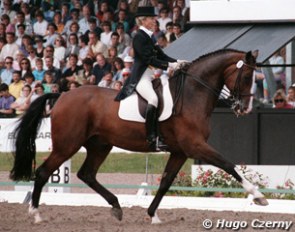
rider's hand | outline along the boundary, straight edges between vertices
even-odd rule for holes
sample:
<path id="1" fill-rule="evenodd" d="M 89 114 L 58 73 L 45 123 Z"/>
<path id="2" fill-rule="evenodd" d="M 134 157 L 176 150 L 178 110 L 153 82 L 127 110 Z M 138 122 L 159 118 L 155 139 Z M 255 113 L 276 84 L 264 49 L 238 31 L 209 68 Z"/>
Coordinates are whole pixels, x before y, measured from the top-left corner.
<path id="1" fill-rule="evenodd" d="M 175 71 L 176 70 L 180 68 L 180 64 L 177 62 L 169 62 L 168 65 L 168 67 Z"/>
<path id="2" fill-rule="evenodd" d="M 181 65 L 189 64 L 190 62 L 186 60 L 177 60 L 177 64 L 178 63 Z"/>

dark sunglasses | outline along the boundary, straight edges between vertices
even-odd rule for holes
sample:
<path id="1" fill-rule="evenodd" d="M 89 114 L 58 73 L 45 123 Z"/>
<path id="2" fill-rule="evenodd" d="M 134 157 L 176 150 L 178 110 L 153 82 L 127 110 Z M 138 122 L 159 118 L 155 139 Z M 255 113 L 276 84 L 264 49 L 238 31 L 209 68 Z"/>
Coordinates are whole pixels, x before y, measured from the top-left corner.
<path id="1" fill-rule="evenodd" d="M 12 62 L 4 62 L 7 64 L 12 64 Z"/>
<path id="2" fill-rule="evenodd" d="M 275 99 L 274 102 L 277 103 L 283 103 L 284 101 L 284 99 Z"/>

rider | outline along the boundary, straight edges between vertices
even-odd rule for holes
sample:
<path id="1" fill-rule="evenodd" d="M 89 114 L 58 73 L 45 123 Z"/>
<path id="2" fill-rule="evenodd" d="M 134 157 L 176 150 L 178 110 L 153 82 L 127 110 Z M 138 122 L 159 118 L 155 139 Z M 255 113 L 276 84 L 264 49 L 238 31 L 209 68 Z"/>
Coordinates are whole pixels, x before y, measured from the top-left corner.
<path id="1" fill-rule="evenodd" d="M 174 70 L 179 69 L 181 65 L 187 61 L 177 60 L 166 55 L 159 46 L 155 46 L 151 37 L 153 33 L 152 30 L 156 22 L 154 7 L 139 7 L 135 16 L 139 29 L 133 39 L 134 61 L 133 69 L 131 75 L 125 83 L 122 89 L 116 97 L 115 100 L 120 101 L 130 95 L 136 90 L 148 103 L 146 114 L 146 126 L 147 140 L 152 150 L 156 151 L 167 150 L 167 145 L 163 142 L 158 130 L 158 114 L 157 110 L 158 106 L 158 98 L 153 88 L 152 82 L 153 78 L 153 69 L 158 68 L 165 70 L 169 67 Z"/>

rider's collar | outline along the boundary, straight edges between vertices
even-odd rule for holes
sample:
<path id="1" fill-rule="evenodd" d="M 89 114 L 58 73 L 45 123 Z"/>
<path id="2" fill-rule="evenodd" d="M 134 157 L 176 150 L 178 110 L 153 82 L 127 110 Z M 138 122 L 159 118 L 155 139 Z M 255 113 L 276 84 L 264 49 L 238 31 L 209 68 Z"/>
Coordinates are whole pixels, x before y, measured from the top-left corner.
<path id="1" fill-rule="evenodd" d="M 150 36 L 148 37 L 152 37 L 153 32 L 149 30 L 143 26 L 141 26 L 138 28 L 142 30 Z"/>

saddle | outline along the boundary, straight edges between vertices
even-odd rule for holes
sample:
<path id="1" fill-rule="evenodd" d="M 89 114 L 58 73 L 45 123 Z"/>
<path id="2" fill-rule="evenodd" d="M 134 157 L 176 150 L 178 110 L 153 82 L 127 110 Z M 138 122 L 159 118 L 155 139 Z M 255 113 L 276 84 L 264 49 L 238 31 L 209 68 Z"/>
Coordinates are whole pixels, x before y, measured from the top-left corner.
<path id="1" fill-rule="evenodd" d="M 144 99 L 135 91 L 133 94 L 123 100 L 120 101 L 119 111 L 118 114 L 121 119 L 131 121 L 141 122 L 145 122 L 145 117 L 147 105 L 147 101 Z M 167 119 L 171 116 L 172 112 L 173 102 L 169 86 L 169 81 L 167 76 L 163 75 L 159 78 L 152 80 L 153 87 L 158 97 L 159 102 L 158 107 L 159 117 L 159 121 L 163 121 Z"/>

